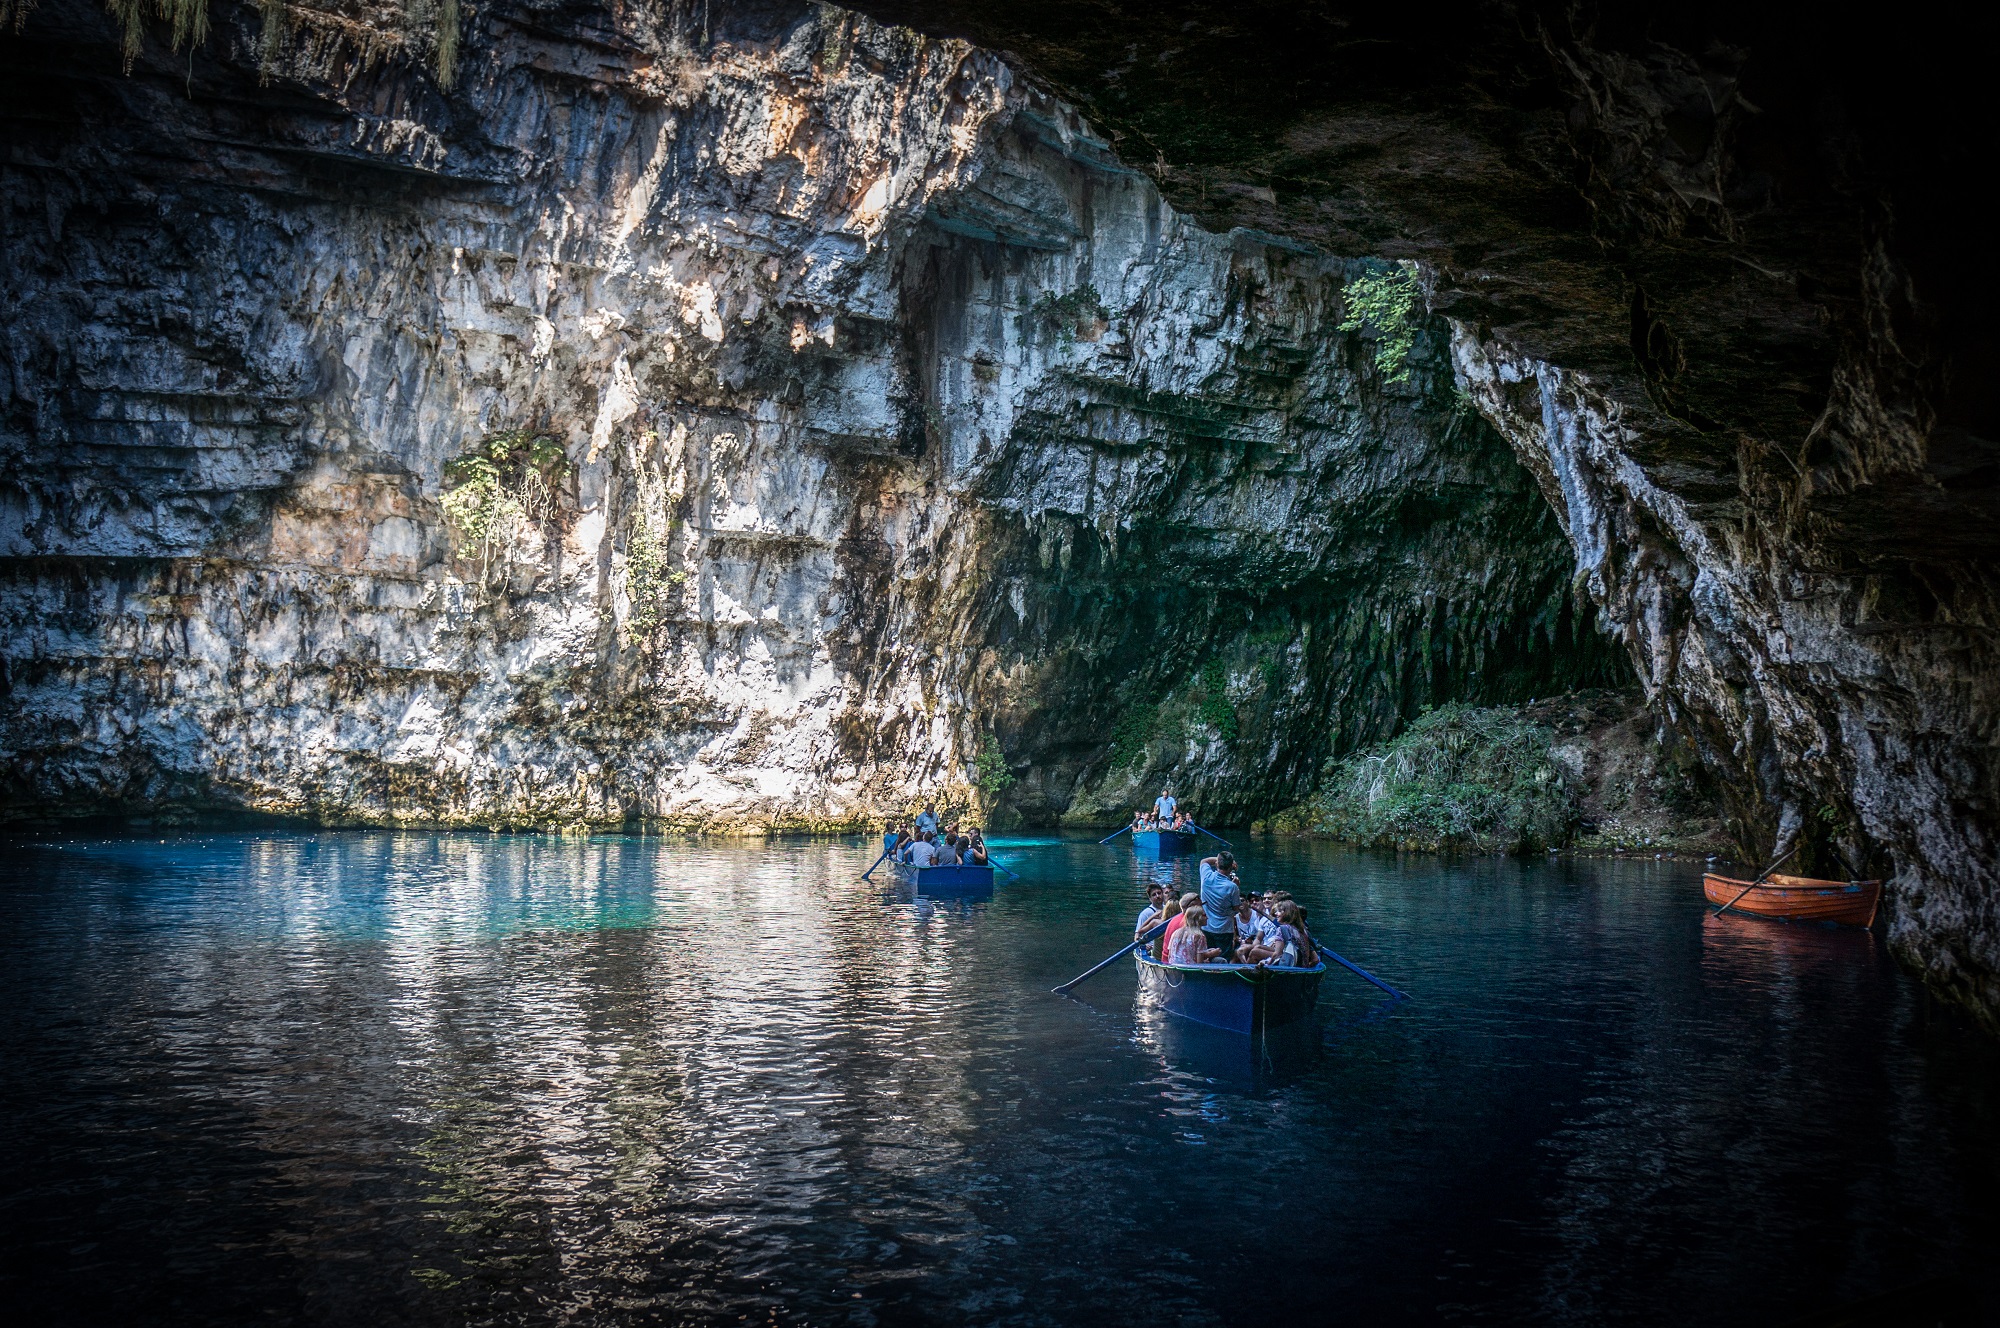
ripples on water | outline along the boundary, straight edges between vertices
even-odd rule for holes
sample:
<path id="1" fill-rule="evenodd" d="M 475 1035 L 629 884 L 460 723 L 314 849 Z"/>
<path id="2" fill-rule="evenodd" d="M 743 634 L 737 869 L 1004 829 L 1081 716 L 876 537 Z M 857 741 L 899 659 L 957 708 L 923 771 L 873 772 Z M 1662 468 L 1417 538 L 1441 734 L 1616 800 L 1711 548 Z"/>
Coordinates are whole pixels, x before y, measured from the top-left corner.
<path id="1" fill-rule="evenodd" d="M 8 961 L 0 981 L 0 1298 L 57 1321 L 397 1323 L 1269 1323 L 1275 1318 L 1364 1322 L 1771 1323 L 1937 1275 L 1959 1275 L 1994 1307 L 1997 1056 L 1955 1016 L 1935 1011 L 1869 935 L 1704 916 L 1695 870 L 1671 863 L 1395 862 L 1272 840 L 1244 845 L 1255 882 L 1293 889 L 1328 942 L 1420 998 L 1394 1007 L 1358 979 L 1327 978 L 1319 1048 L 1257 1065 L 1241 1042 L 1134 1009 L 1134 977 L 1121 965 L 1065 1001 L 1048 993 L 1123 940 L 1145 880 L 1188 871 L 1092 844 L 1023 840 L 1003 852 L 1022 877 L 982 903 L 913 901 L 855 878 L 874 852 L 857 841 L 736 844 L 361 833 L 16 843 L 0 865 Z"/>

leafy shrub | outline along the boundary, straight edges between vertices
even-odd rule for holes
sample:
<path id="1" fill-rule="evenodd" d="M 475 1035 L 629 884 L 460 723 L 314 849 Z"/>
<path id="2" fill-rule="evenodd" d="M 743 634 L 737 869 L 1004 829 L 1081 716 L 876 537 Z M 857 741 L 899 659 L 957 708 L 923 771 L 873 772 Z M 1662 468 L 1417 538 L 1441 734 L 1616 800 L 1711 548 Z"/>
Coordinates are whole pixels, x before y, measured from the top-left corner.
<path id="1" fill-rule="evenodd" d="M 1400 267 L 1359 277 L 1347 283 L 1343 292 L 1344 311 L 1339 330 L 1344 333 L 1356 333 L 1375 342 L 1374 362 L 1385 384 L 1407 383 L 1410 378 L 1409 359 L 1413 351 L 1419 324 L 1417 305 L 1419 291 L 1414 274 Z"/>
<path id="2" fill-rule="evenodd" d="M 975 785 L 989 797 L 996 796 L 1017 782 L 1008 765 L 1003 752 L 994 736 L 989 733 L 983 737 L 980 749 L 974 760 Z"/>
<path id="3" fill-rule="evenodd" d="M 1511 848 L 1527 851 L 1567 841 L 1580 815 L 1576 794 L 1563 767 L 1552 755 L 1553 732 L 1506 709 L 1483 709 L 1452 703 L 1427 712 L 1395 739 L 1353 755 L 1331 769 L 1322 790 L 1309 806 L 1311 829 L 1364 845 L 1429 849 L 1467 847 L 1482 851 Z"/>
<path id="4" fill-rule="evenodd" d="M 495 552 L 505 552 L 525 523 L 539 524 L 554 515 L 561 483 L 571 465 L 563 448 L 554 438 L 524 430 L 510 430 L 492 435 L 444 467 L 446 490 L 439 499 L 442 511 L 455 536 L 460 555 L 470 557 L 476 549 L 484 572 L 491 566 Z"/>
<path id="5" fill-rule="evenodd" d="M 1087 283 L 1061 296 L 1046 292 L 1030 306 L 1030 313 L 1036 321 L 1053 329 L 1064 347 L 1068 348 L 1097 323 L 1108 321 L 1110 313 L 1093 285 Z"/>

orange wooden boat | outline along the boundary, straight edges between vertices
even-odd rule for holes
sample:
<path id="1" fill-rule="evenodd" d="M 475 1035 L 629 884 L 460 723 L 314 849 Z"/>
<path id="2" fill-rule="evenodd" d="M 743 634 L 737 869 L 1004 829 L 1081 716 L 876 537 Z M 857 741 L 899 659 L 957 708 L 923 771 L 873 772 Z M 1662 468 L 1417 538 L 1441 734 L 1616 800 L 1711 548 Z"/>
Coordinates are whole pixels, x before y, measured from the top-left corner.
<path id="1" fill-rule="evenodd" d="M 1703 879 L 1705 897 L 1717 907 L 1732 903 L 1732 910 L 1760 916 L 1802 921 L 1822 921 L 1865 927 L 1871 926 L 1881 897 L 1882 883 L 1878 880 L 1844 882 L 1773 874 L 1753 887 L 1750 882 L 1706 873 Z"/>

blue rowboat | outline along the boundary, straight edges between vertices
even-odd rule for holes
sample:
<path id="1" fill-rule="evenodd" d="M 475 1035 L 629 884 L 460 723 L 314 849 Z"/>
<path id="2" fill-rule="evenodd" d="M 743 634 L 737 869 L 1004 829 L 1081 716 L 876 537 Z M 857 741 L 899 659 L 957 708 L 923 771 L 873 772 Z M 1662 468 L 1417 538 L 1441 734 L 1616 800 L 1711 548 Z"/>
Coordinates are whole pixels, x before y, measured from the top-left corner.
<path id="1" fill-rule="evenodd" d="M 994 885 L 994 868 L 990 865 L 981 866 L 971 865 L 921 867 L 897 861 L 893 866 L 898 883 L 914 886 L 918 894 L 936 895 L 990 892 Z"/>
<path id="2" fill-rule="evenodd" d="M 1184 855 L 1197 848 L 1198 838 L 1193 832 L 1167 830 L 1134 831 L 1131 837 L 1136 851 L 1142 855 L 1167 857 Z"/>
<path id="3" fill-rule="evenodd" d="M 1309 1018 L 1316 1007 L 1320 983 L 1326 969 L 1324 961 L 1309 969 L 1223 965 L 1176 966 L 1163 964 L 1140 952 L 1135 952 L 1141 991 L 1151 1003 L 1166 1012 L 1203 1025 L 1253 1036 Z"/>

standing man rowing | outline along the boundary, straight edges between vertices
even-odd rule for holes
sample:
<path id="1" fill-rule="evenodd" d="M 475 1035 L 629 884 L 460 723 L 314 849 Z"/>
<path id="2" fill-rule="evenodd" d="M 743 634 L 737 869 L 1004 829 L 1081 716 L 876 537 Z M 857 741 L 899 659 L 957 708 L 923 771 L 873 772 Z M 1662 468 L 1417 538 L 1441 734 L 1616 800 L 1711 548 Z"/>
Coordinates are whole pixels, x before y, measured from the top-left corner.
<path id="1" fill-rule="evenodd" d="M 1173 824 L 1177 807 L 1177 802 L 1169 786 L 1164 788 L 1154 804 L 1154 814 L 1158 824 L 1162 829 Z"/>

